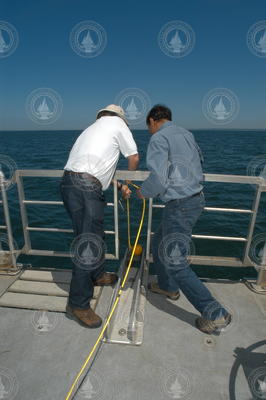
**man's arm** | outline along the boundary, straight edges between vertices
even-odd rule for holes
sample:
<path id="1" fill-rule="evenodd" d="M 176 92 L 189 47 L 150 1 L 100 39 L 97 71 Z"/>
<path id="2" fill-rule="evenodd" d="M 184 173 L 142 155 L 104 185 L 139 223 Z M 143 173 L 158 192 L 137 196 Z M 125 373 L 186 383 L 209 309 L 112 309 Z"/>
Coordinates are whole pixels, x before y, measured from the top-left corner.
<path id="1" fill-rule="evenodd" d="M 137 169 L 139 162 L 139 157 L 138 152 L 137 154 L 131 155 L 127 157 L 128 163 L 128 170 L 133 171 Z"/>

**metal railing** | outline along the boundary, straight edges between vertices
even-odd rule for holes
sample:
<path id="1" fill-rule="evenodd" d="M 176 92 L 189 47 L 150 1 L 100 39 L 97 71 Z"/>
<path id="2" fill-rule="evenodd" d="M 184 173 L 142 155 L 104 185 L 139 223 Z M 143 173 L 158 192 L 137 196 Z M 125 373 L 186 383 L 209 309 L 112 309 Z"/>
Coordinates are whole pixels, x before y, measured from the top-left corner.
<path id="1" fill-rule="evenodd" d="M 250 218 L 248 231 L 246 237 L 215 236 L 209 235 L 191 235 L 197 239 L 231 241 L 244 242 L 245 246 L 242 259 L 235 257 L 219 257 L 195 255 L 191 257 L 192 264 L 203 265 L 209 265 L 239 267 L 254 266 L 248 256 L 252 239 L 262 192 L 266 192 L 266 180 L 261 177 L 230 175 L 205 174 L 203 179 L 207 182 L 212 182 L 244 184 L 256 185 L 257 189 L 256 188 L 252 209 L 219 208 L 215 207 L 205 207 L 205 211 L 210 212 L 219 212 L 249 214 Z M 72 233 L 73 229 L 65 229 L 54 227 L 46 228 L 29 226 L 27 208 L 27 206 L 34 204 L 51 205 L 63 205 L 62 201 L 50 201 L 27 199 L 25 197 L 23 177 L 42 178 L 60 178 L 63 174 L 63 170 L 16 170 L 14 178 L 17 185 L 19 198 L 19 202 L 24 239 L 24 245 L 17 254 L 63 257 L 70 256 L 69 252 L 58 251 L 54 250 L 40 250 L 32 248 L 31 243 L 30 232 L 36 231 L 43 232 L 57 232 Z M 108 207 L 113 207 L 114 217 L 114 229 L 105 231 L 106 234 L 114 235 L 115 239 L 115 246 L 114 253 L 106 254 L 106 259 L 119 260 L 119 234 L 118 211 L 117 180 L 128 180 L 140 182 L 146 179 L 149 175 L 149 171 L 125 171 L 117 170 L 114 179 L 114 184 L 113 203 L 107 203 Z M 2 181 L 1 186 L 2 200 L 6 225 L 8 233 L 11 254 L 14 267 L 16 264 L 15 250 L 13 247 L 13 239 L 5 188 Z M 153 204 L 153 200 L 149 198 L 146 252 L 146 261 L 151 262 L 152 258 L 150 253 L 152 230 L 152 218 L 153 208 L 164 208 L 163 204 Z"/>

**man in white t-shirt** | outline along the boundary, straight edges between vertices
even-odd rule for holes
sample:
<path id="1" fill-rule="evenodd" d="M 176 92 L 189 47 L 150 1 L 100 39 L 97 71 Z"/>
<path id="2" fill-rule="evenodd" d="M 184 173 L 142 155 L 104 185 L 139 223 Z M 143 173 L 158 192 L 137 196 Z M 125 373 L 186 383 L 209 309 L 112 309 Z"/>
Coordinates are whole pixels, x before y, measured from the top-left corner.
<path id="1" fill-rule="evenodd" d="M 114 175 L 120 152 L 128 159 L 128 170 L 137 170 L 139 158 L 136 144 L 130 131 L 122 108 L 115 105 L 110 105 L 98 112 L 96 122 L 83 131 L 77 139 L 73 146 L 68 159 L 60 186 L 61 193 L 65 207 L 72 220 L 75 238 L 71 247 L 71 252 L 73 263 L 73 270 L 66 315 L 84 326 L 92 328 L 99 327 L 103 321 L 90 307 L 90 301 L 93 296 L 94 285 L 111 285 L 116 282 L 117 278 L 115 274 L 106 273 L 103 266 L 105 255 L 104 232 L 103 224 L 105 200 L 103 192 L 108 188 Z M 127 186 L 118 182 L 118 189 L 122 190 L 123 197 L 128 197 L 131 192 Z"/>

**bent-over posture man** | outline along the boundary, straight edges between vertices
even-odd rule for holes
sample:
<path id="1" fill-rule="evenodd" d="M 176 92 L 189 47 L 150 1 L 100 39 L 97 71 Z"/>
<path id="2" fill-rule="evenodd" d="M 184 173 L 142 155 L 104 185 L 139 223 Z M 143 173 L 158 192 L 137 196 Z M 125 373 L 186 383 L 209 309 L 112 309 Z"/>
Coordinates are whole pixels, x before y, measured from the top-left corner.
<path id="1" fill-rule="evenodd" d="M 114 175 L 120 152 L 128 159 L 128 170 L 136 170 L 139 160 L 136 144 L 126 122 L 123 109 L 115 105 L 110 105 L 98 112 L 96 122 L 83 131 L 77 139 L 72 148 L 67 163 L 64 168 L 64 174 L 60 185 L 61 193 L 65 207 L 72 220 L 75 238 L 72 244 L 73 271 L 67 308 L 66 310 L 67 316 L 74 319 L 81 324 L 90 328 L 99 327 L 103 321 L 90 307 L 90 301 L 93 296 L 94 285 L 111 285 L 117 281 L 117 275 L 106 273 L 103 266 L 105 255 L 103 220 L 104 216 L 105 197 L 103 193 L 109 186 Z M 119 181 L 117 189 L 121 189 L 124 197 L 128 197 L 131 192 L 126 185 L 122 185 Z"/>
<path id="2" fill-rule="evenodd" d="M 231 316 L 214 298 L 190 267 L 187 258 L 189 252 L 192 230 L 204 207 L 204 196 L 202 191 L 203 187 L 201 183 L 203 177 L 201 163 L 203 161 L 201 151 L 195 141 L 192 133 L 181 127 L 176 126 L 172 121 L 171 110 L 163 105 L 156 105 L 149 112 L 146 120 L 149 131 L 152 135 L 147 150 L 147 167 L 151 173 L 143 183 L 139 191 L 139 197 L 153 198 L 159 196 L 165 204 L 160 225 L 154 236 L 152 251 L 159 283 L 152 282 L 149 287 L 152 292 L 163 294 L 174 300 L 180 297 L 179 288 L 191 303 L 202 315 L 196 319 L 195 324 L 202 332 L 211 333 L 224 327 L 230 323 Z"/>

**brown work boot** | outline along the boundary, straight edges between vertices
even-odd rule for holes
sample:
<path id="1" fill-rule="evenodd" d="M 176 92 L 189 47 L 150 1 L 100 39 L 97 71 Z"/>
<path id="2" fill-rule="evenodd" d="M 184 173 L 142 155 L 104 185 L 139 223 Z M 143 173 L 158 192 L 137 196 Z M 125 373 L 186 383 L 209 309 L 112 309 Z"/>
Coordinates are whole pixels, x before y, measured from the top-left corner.
<path id="1" fill-rule="evenodd" d="M 207 334 L 213 334 L 218 333 L 222 331 L 230 324 L 232 319 L 232 315 L 228 313 L 227 315 L 213 321 L 212 320 L 208 320 L 202 317 L 198 317 L 195 321 L 195 326 L 201 331 Z"/>
<path id="2" fill-rule="evenodd" d="M 118 277 L 116 274 L 112 273 L 108 273 L 104 272 L 94 283 L 94 285 L 99 286 L 108 286 L 112 285 L 117 282 L 118 278 Z"/>
<path id="3" fill-rule="evenodd" d="M 171 292 L 160 289 L 158 283 L 154 282 L 148 284 L 148 289 L 153 292 L 159 294 L 165 295 L 166 296 L 172 300 L 176 300 L 180 297 L 180 293 L 179 291 L 175 292 Z"/>
<path id="4" fill-rule="evenodd" d="M 88 328 L 97 328 L 101 326 L 102 322 L 102 320 L 90 307 L 86 309 L 81 309 L 73 308 L 69 305 L 67 305 L 66 310 L 66 315 L 69 319 L 73 319 L 81 325 Z"/>

